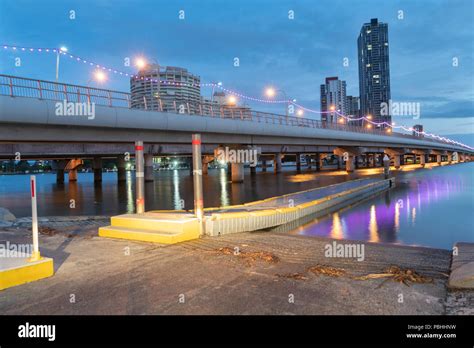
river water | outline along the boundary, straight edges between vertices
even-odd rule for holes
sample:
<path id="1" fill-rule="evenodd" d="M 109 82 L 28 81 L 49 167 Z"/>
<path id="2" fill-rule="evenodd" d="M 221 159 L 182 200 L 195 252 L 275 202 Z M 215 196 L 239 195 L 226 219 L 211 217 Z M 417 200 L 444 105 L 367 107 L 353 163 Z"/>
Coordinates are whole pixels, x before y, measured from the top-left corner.
<path id="1" fill-rule="evenodd" d="M 335 213 L 316 218 L 307 218 L 298 225 L 292 224 L 280 229 L 293 234 L 411 245 L 417 245 L 450 249 L 455 241 L 474 241 L 474 229 L 472 215 L 474 211 L 474 162 L 456 165 L 414 170 L 407 169 L 397 174 L 397 188 Z M 134 187 L 133 172 L 127 172 L 127 182 L 117 184 L 116 173 L 103 173 L 103 182 L 99 185 L 93 183 L 93 173 L 79 173 L 77 183 L 56 184 L 56 174 L 37 174 L 38 200 L 38 216 L 112 215 L 134 211 Z M 325 172 L 317 173 L 305 171 L 299 174 L 289 168 L 277 175 L 270 172 L 260 172 L 253 176 L 247 173 L 243 184 L 231 184 L 225 169 L 210 170 L 203 183 L 205 207 L 210 207 L 237 204 L 345 181 L 364 176 L 379 175 L 380 169 L 366 169 L 349 176 L 342 172 Z M 192 178 L 187 170 L 155 171 L 155 181 L 146 185 L 146 210 L 157 209 L 192 209 L 193 203 Z M 31 216 L 29 185 L 29 175 L 0 175 L 0 206 L 8 209 L 18 217 Z"/>

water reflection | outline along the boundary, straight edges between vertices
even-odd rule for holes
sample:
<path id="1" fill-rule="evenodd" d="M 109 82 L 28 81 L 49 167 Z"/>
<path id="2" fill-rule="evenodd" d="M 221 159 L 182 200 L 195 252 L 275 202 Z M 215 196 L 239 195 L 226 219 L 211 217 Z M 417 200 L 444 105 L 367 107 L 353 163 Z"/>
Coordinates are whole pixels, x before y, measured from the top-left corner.
<path id="1" fill-rule="evenodd" d="M 396 188 L 372 199 L 349 208 L 316 220 L 298 229 L 297 234 L 312 236 L 326 236 L 338 239 L 343 238 L 373 242 L 396 243 L 415 245 L 422 245 L 449 249 L 455 241 L 467 241 L 474 242 L 474 225 L 470 217 L 474 208 L 474 202 L 472 194 L 474 188 L 473 179 L 474 164 L 456 166 L 439 168 L 428 171 L 411 171 L 398 177 Z M 342 221 L 347 223 L 344 229 Z M 295 233 L 296 229 L 288 232 Z M 465 216 L 470 216 L 466 221 Z"/>
<path id="2" fill-rule="evenodd" d="M 396 187 L 392 190 L 349 208 L 316 220 L 310 216 L 305 219 L 306 224 L 300 221 L 281 229 L 296 234 L 333 237 L 339 239 L 350 239 L 389 243 L 416 244 L 450 249 L 454 241 L 474 241 L 472 214 L 474 209 L 473 192 L 474 162 L 460 165 L 438 167 L 427 170 L 405 170 L 400 173 L 394 172 L 397 177 Z M 57 184 L 55 174 L 37 174 L 38 196 L 38 210 L 40 216 L 77 215 L 113 215 L 133 212 L 135 208 L 134 194 L 135 190 L 134 172 L 127 172 L 125 183 L 117 183 L 116 173 L 103 173 L 102 185 L 94 185 L 92 173 L 79 173 L 77 182 Z M 360 174 L 348 176 L 342 172 L 300 173 L 285 171 L 277 175 L 270 171 L 251 176 L 248 170 L 245 175 L 245 183 L 232 185 L 226 169 L 209 170 L 209 174 L 203 177 L 204 206 L 211 207 L 232 205 L 346 181 L 357 178 Z M 145 183 L 146 209 L 181 209 L 184 202 L 184 209 L 193 209 L 193 190 L 192 177 L 187 170 L 155 172 L 155 182 Z M 29 175 L 0 175 L 0 207 L 5 207 L 18 217 L 30 216 L 31 212 L 29 192 Z M 75 200 L 75 209 L 69 208 L 71 199 Z M 377 173 L 379 169 L 371 171 Z"/>

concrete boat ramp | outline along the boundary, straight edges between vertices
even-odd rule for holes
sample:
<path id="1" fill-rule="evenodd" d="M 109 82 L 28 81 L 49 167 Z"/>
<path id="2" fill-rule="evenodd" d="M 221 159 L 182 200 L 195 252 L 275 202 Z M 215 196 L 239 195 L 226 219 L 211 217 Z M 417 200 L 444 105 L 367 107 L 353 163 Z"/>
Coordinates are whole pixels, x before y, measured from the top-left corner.
<path id="1" fill-rule="evenodd" d="M 126 214 L 112 217 L 110 226 L 99 228 L 99 236 L 104 237 L 172 244 L 205 236 L 215 236 L 232 233 L 255 231 L 274 227 L 335 207 L 343 207 L 361 200 L 388 189 L 394 186 L 394 178 L 384 179 L 369 178 L 365 179 L 355 180 L 319 188 L 312 189 L 240 205 L 205 209 L 204 221 L 200 222 L 191 211 L 151 211 L 141 214 Z"/>

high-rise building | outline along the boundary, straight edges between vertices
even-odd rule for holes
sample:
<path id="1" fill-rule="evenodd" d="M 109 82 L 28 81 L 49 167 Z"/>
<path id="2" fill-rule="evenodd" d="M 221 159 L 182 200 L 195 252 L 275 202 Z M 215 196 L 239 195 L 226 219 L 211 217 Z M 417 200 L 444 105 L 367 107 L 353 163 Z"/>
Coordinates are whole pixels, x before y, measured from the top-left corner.
<path id="1" fill-rule="evenodd" d="M 178 67 L 162 67 L 157 64 L 150 64 L 137 73 L 138 77 L 130 78 L 131 98 L 131 107 L 151 110 L 155 110 L 167 112 L 179 112 L 180 109 L 186 113 L 197 113 L 199 109 L 199 105 L 201 101 L 200 84 L 200 77 L 192 74 L 186 69 Z"/>
<path id="2" fill-rule="evenodd" d="M 345 115 L 347 114 L 346 97 L 346 82 L 338 79 L 338 77 L 327 77 L 325 80 L 325 84 L 320 85 L 321 91 L 321 111 L 325 113 L 321 113 L 321 121 L 331 123 L 338 121 L 338 117 L 337 113 Z"/>
<path id="3" fill-rule="evenodd" d="M 382 115 L 381 111 L 382 107 L 381 103 L 389 103 L 390 97 L 389 49 L 388 38 L 388 26 L 386 23 L 378 22 L 378 19 L 371 19 L 370 23 L 365 23 L 362 27 L 358 39 L 359 84 L 361 114 L 365 116 L 371 115 L 373 121 L 391 123 L 391 115 Z"/>
<path id="4" fill-rule="evenodd" d="M 347 111 L 347 115 L 358 117 L 360 113 L 359 98 L 360 97 L 348 96 L 346 98 Z"/>
<path id="5" fill-rule="evenodd" d="M 359 97 L 351 96 L 347 96 L 346 98 L 347 114 L 348 118 L 351 119 L 356 119 L 360 118 L 360 112 Z M 352 125 L 361 125 L 363 124 L 359 120 L 350 121 L 351 126 Z"/>

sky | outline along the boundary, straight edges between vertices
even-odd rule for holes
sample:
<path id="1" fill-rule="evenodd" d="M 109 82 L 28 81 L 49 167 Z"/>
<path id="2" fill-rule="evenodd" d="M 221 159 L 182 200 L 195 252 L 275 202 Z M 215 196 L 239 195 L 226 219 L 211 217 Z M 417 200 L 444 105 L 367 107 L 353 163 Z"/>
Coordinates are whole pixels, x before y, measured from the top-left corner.
<path id="1" fill-rule="evenodd" d="M 250 96 L 262 98 L 266 86 L 274 86 L 307 107 L 320 110 L 320 85 L 328 75 L 347 81 L 347 94 L 358 96 L 357 39 L 361 26 L 372 18 L 388 23 L 392 101 L 398 102 L 418 102 L 421 108 L 420 120 L 401 115 L 393 119 L 396 123 L 410 126 L 421 123 L 427 130 L 474 146 L 474 1 L 468 0 L 329 0 L 175 0 L 62 0 L 0 0 L 0 44 L 34 47 L 67 47 L 71 53 L 106 66 L 132 73 L 137 69 L 123 65 L 126 58 L 134 59 L 141 56 L 164 65 L 184 67 L 200 77 L 202 82 L 222 82 L 224 86 Z M 0 50 L 0 73 L 47 80 L 55 80 L 55 55 L 43 53 L 25 53 Z M 111 76 L 101 86 L 91 80 L 93 69 L 62 56 L 59 81 L 84 85 L 88 84 L 114 90 L 130 91 L 127 77 Z M 254 109 L 284 113 L 284 106 L 249 103 Z M 307 113 L 304 116 L 319 119 L 319 115 Z M 201 94 L 210 96 L 210 89 L 203 89 Z M 16 58 L 21 58 L 21 66 L 15 66 Z M 239 58 L 239 67 L 234 66 L 235 58 Z M 293 11 L 295 18 L 289 19 L 289 11 Z M 184 11 L 184 19 L 179 19 L 180 11 Z M 71 19 L 71 10 L 76 18 Z"/>

